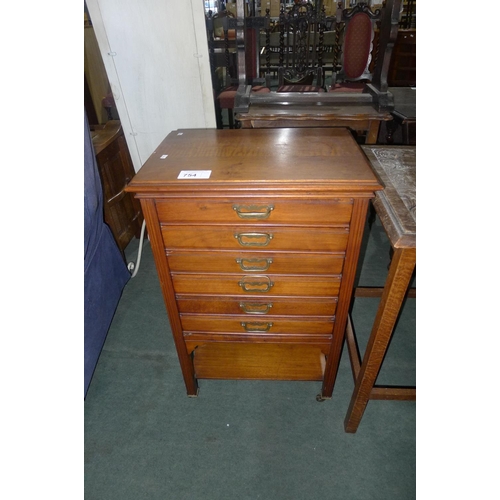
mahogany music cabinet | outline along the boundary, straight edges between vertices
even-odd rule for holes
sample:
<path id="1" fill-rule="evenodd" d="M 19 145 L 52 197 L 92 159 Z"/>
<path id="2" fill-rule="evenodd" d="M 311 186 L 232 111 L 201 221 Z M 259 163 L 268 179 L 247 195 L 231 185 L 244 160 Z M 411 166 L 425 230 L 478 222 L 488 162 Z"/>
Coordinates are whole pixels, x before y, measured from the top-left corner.
<path id="1" fill-rule="evenodd" d="M 167 136 L 128 185 L 127 191 L 134 192 L 141 201 L 172 332 L 188 395 L 197 396 L 199 379 L 322 380 L 321 400 L 331 397 L 337 372 L 369 201 L 377 190 L 382 189 L 365 156 L 346 128 L 290 128 L 286 129 L 176 130 Z"/>

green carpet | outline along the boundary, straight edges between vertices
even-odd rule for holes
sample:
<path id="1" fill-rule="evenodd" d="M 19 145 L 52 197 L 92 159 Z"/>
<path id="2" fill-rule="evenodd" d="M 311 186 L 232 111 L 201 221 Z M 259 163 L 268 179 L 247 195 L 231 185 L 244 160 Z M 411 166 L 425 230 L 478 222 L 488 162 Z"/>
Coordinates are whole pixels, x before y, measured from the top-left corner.
<path id="1" fill-rule="evenodd" d="M 85 499 L 90 500 L 167 500 L 241 500 L 252 499 L 275 500 L 329 499 L 344 500 L 400 500 L 416 498 L 415 401 L 370 401 L 356 434 L 345 434 L 343 423 L 354 385 L 345 347 L 332 399 L 320 403 L 315 399 L 321 388 L 321 382 L 199 380 L 199 398 L 187 398 L 149 243 L 145 242 L 139 273 L 126 286 L 114 318 L 85 401 Z M 415 330 L 416 300 L 407 299 L 377 382 L 383 385 L 415 385 Z M 366 235 L 358 284 L 366 286 L 384 285 L 389 259 L 389 244 L 378 219 Z M 358 298 L 354 303 L 352 316 L 360 347 L 363 353 L 380 299 Z M 135 261 L 139 241 L 133 241 L 127 249 L 127 258 Z"/>

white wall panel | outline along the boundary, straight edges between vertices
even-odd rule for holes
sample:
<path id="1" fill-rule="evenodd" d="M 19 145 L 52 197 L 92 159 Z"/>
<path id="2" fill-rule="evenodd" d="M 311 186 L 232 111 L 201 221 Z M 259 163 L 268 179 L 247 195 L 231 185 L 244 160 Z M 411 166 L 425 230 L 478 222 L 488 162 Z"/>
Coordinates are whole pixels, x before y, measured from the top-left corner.
<path id="1" fill-rule="evenodd" d="M 170 0 L 86 0 L 87 5 L 127 140 L 136 172 L 161 141 L 170 131 L 180 128 L 216 128 L 208 52 L 206 41 L 203 0 L 185 0 L 181 3 Z"/>

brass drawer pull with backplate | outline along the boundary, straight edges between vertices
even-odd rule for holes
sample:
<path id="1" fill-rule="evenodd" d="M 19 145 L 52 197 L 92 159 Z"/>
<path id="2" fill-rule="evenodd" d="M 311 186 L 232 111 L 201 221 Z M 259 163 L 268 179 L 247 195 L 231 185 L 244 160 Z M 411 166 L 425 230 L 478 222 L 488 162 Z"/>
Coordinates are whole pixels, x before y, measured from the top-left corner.
<path id="1" fill-rule="evenodd" d="M 273 261 L 271 258 L 264 259 L 252 258 L 254 259 L 237 258 L 236 261 L 240 267 L 244 271 L 260 271 L 260 272 L 268 270 Z"/>
<path id="2" fill-rule="evenodd" d="M 245 313 L 250 314 L 263 315 L 269 312 L 273 305 L 272 303 L 244 303 L 240 303 L 240 307 Z"/>
<path id="3" fill-rule="evenodd" d="M 253 205 L 246 206 L 242 205 L 233 205 L 233 209 L 240 219 L 267 219 L 271 213 L 274 209 L 274 205 L 259 206 Z"/>
<path id="4" fill-rule="evenodd" d="M 241 246 L 262 247 L 267 246 L 273 238 L 273 234 L 269 233 L 238 233 L 233 236 L 238 240 L 238 242 Z"/>
<path id="5" fill-rule="evenodd" d="M 259 292 L 263 293 L 267 292 L 274 286 L 274 282 L 272 282 L 268 276 L 255 276 L 246 276 L 238 283 L 241 288 L 246 292 Z M 256 281 L 257 278 L 260 281 Z"/>
<path id="6" fill-rule="evenodd" d="M 244 331 L 251 333 L 255 333 L 268 332 L 273 325 L 273 323 L 271 322 L 262 323 L 254 322 L 241 322 L 241 326 L 246 330 Z"/>

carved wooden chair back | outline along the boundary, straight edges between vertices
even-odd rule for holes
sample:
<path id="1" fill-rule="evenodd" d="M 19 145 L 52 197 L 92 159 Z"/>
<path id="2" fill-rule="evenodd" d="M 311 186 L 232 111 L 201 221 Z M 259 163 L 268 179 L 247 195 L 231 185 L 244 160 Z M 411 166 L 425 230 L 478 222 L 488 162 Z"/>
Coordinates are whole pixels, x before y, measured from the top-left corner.
<path id="1" fill-rule="evenodd" d="M 374 47 L 374 36 L 376 25 L 381 21 L 384 7 L 373 11 L 366 2 L 361 2 L 350 8 L 345 8 L 342 0 L 338 5 L 336 18 L 337 34 L 337 43 L 340 69 L 333 74 L 330 90 L 349 91 L 362 91 L 365 83 L 371 81 L 372 77 L 371 69 L 375 64 L 373 59 L 377 53 L 377 47 Z"/>
<path id="2" fill-rule="evenodd" d="M 323 74 L 324 76 L 326 71 L 333 73 L 336 68 L 338 57 L 337 36 L 337 32 L 334 25 L 333 29 L 324 32 L 323 37 L 323 52 L 322 56 L 323 70 Z"/>
<path id="3" fill-rule="evenodd" d="M 266 66 L 265 64 L 267 86 L 270 86 L 271 73 L 274 68 L 271 62 L 273 58 L 276 62 L 276 46 L 271 43 L 273 37 L 278 43 L 277 73 L 278 77 L 278 91 L 317 91 L 324 86 L 323 75 L 324 35 L 326 28 L 326 18 L 324 6 L 318 13 L 311 3 L 303 0 L 297 2 L 286 12 L 283 4 L 281 10 L 274 33 L 270 33 L 270 23 L 266 26 L 265 48 Z M 267 8 L 265 17 L 269 17 L 269 12 Z"/>
<path id="4" fill-rule="evenodd" d="M 260 67 L 261 73 L 266 75 L 268 84 L 270 87 L 270 76 L 277 75 L 280 49 L 280 40 L 281 34 L 277 31 L 272 31 L 268 28 L 267 28 L 259 34 L 260 62 Z"/>

